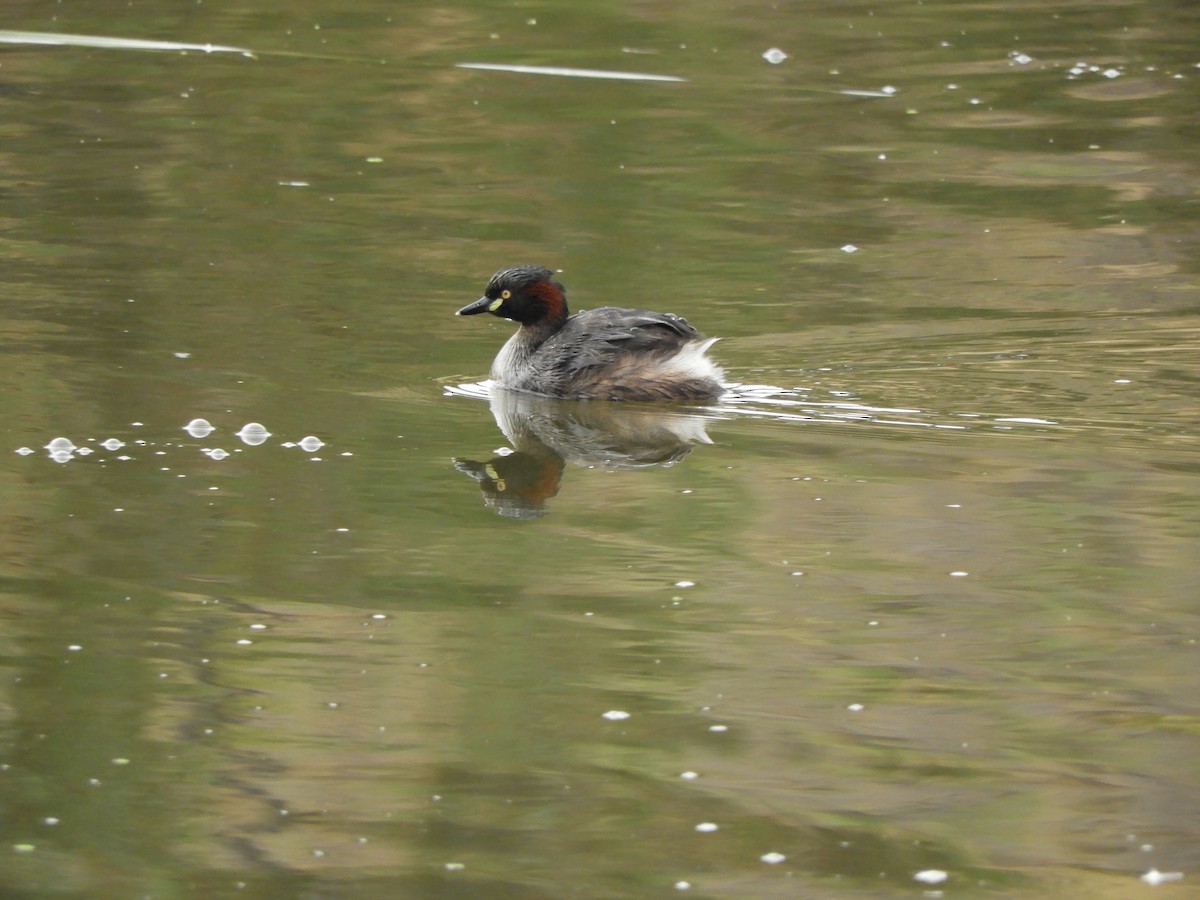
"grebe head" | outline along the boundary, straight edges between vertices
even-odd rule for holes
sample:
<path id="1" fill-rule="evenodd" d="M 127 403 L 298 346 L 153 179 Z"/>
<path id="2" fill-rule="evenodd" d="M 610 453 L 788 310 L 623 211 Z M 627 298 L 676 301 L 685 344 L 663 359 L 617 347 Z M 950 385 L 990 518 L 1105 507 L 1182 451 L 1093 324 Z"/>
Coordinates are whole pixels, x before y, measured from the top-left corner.
<path id="1" fill-rule="evenodd" d="M 464 316 L 480 314 L 485 312 L 526 325 L 548 322 L 561 323 L 568 315 L 564 286 L 556 280 L 549 269 L 534 265 L 524 265 L 498 271 L 490 280 L 482 297 L 458 310 L 456 314 Z"/>

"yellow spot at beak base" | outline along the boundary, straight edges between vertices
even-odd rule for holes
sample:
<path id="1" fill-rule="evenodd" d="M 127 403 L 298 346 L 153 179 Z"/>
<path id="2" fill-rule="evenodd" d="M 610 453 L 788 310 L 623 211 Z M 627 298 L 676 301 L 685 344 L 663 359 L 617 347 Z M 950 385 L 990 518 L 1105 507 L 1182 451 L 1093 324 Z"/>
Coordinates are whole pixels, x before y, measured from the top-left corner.
<path id="1" fill-rule="evenodd" d="M 488 312 L 494 312 L 502 306 L 504 301 L 503 298 L 496 298 L 488 307 Z"/>

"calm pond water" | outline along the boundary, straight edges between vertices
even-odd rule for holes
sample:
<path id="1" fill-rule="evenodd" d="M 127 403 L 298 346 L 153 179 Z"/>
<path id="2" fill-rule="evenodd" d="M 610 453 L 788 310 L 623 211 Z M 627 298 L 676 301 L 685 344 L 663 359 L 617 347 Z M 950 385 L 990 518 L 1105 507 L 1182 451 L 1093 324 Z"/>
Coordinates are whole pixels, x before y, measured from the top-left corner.
<path id="1" fill-rule="evenodd" d="M 1200 896 L 1200 440 L 1199 7 L 1189 2 L 928 2 L 461 4 L 63 4 L 36 0 L 9 8 L 0 46 L 0 290 L 5 300 L 0 530 L 0 892 L 6 897 L 1067 897 Z M 712 336 L 736 391 L 705 408 L 587 405 L 488 394 L 479 384 L 511 325 L 452 316 L 498 268 L 522 261 L 559 268 L 574 306 L 633 305 L 679 312 Z M 678 81 L 634 81 L 462 68 L 463 63 L 565 67 L 673 76 Z M 129 39 L 222 45 L 212 52 L 149 49 Z M 108 46 L 29 33 L 127 39 Z"/>

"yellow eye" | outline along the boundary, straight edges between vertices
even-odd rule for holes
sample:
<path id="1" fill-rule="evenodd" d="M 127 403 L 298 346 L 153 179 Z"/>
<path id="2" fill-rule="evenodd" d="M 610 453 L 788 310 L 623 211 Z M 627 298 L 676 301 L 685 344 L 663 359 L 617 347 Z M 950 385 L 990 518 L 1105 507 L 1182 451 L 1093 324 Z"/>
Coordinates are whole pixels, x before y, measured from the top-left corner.
<path id="1" fill-rule="evenodd" d="M 512 295 L 510 291 L 506 289 L 502 291 L 500 295 L 501 299 L 505 300 L 509 299 Z"/>

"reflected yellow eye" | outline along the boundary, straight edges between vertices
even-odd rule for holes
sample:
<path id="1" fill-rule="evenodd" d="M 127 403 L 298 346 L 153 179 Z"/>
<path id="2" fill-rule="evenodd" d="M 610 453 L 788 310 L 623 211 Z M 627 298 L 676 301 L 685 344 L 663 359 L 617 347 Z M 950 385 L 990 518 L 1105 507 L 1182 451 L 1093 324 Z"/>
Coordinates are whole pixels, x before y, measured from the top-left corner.
<path id="1" fill-rule="evenodd" d="M 512 295 L 510 291 L 506 289 L 502 291 L 500 295 L 501 299 L 505 300 L 509 299 Z"/>

